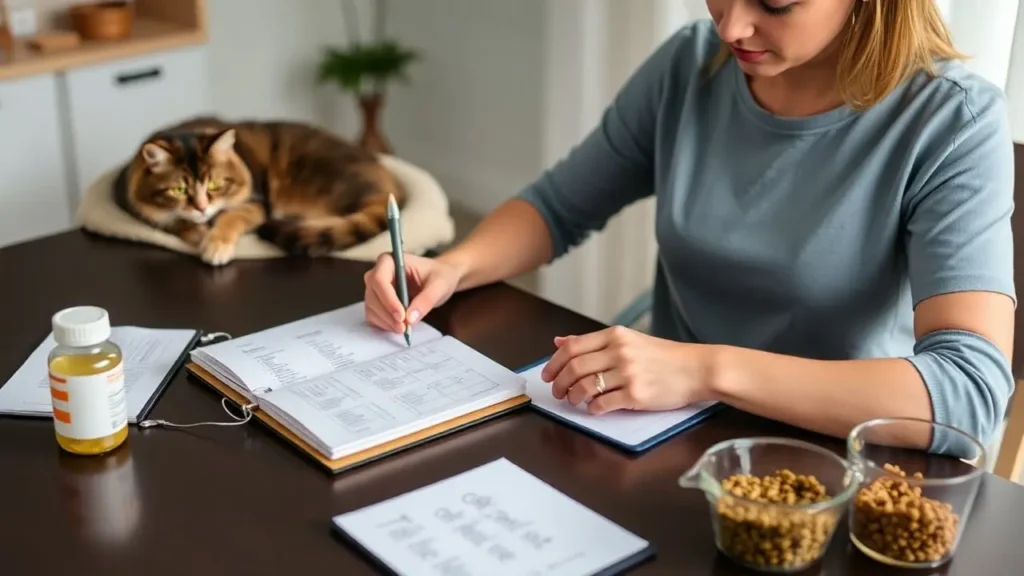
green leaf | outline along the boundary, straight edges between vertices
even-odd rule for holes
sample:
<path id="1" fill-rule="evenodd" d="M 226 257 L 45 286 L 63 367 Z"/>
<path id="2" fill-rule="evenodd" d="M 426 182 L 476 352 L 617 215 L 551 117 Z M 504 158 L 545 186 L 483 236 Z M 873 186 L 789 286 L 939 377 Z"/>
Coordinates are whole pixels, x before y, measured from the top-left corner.
<path id="1" fill-rule="evenodd" d="M 344 91 L 361 93 L 365 87 L 384 83 L 391 80 L 408 81 L 407 67 L 420 58 L 420 54 L 411 48 L 403 47 L 391 39 L 377 43 L 366 45 L 357 45 L 343 49 L 333 48 L 325 49 L 318 68 L 318 83 L 332 83 L 338 85 Z"/>

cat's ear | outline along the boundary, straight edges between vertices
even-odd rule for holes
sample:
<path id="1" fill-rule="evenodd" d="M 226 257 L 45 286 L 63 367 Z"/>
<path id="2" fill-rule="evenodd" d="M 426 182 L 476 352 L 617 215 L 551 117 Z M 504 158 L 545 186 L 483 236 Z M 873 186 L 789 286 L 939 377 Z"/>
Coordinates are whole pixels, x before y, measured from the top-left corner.
<path id="1" fill-rule="evenodd" d="M 210 146 L 209 151 L 210 156 L 215 160 L 224 160 L 229 157 L 229 154 L 233 151 L 236 139 L 235 129 L 228 129 L 216 138 Z"/>
<path id="2" fill-rule="evenodd" d="M 150 142 L 143 145 L 141 153 L 143 159 L 146 163 L 151 172 L 158 173 L 165 170 L 171 166 L 172 160 L 171 153 L 165 148 L 153 142 Z"/>

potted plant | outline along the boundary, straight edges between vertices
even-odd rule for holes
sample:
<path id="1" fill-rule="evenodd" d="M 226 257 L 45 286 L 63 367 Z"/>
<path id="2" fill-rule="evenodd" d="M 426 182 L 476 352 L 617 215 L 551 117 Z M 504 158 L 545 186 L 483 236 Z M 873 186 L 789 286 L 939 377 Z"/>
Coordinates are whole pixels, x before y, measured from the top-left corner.
<path id="1" fill-rule="evenodd" d="M 396 80 L 407 81 L 406 68 L 420 56 L 416 51 L 384 37 L 384 26 L 386 7 L 384 0 L 377 0 L 376 4 L 376 40 L 364 43 L 360 38 L 355 4 L 348 2 L 342 2 L 345 21 L 348 27 L 349 45 L 343 48 L 333 47 L 326 48 L 319 64 L 318 82 L 336 84 L 342 91 L 352 94 L 358 103 L 362 116 L 362 133 L 359 144 L 366 149 L 376 153 L 391 153 L 391 148 L 380 127 L 380 119 L 385 98 L 385 88 L 388 83 Z"/>

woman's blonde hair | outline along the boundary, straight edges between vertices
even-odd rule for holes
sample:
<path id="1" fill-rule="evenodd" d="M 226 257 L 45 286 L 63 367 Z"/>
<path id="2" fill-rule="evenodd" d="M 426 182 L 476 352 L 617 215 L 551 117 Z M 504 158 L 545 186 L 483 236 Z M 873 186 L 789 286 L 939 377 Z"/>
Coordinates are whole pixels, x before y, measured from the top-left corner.
<path id="1" fill-rule="evenodd" d="M 840 94 L 852 109 L 863 110 L 879 102 L 907 78 L 920 71 L 935 74 L 935 60 L 962 59 L 966 57 L 955 49 L 949 32 L 934 0 L 856 0 L 854 10 L 841 42 L 837 76 Z M 719 51 L 708 64 L 711 75 L 724 64 L 732 54 L 729 46 L 723 43 Z"/>

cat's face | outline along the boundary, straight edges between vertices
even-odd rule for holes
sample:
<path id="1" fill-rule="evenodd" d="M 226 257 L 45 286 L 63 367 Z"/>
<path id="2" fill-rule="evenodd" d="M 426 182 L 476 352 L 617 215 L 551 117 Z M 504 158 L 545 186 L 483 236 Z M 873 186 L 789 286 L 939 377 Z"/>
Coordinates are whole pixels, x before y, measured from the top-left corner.
<path id="1" fill-rule="evenodd" d="M 206 223 L 222 210 L 247 199 L 251 193 L 251 175 L 241 159 L 234 150 L 235 140 L 234 129 L 221 132 L 200 132 L 160 137 L 142 144 L 141 156 L 147 167 L 135 186 L 135 200 L 146 207 L 147 216 L 158 222 L 167 222 L 182 219 L 197 223 Z"/>

